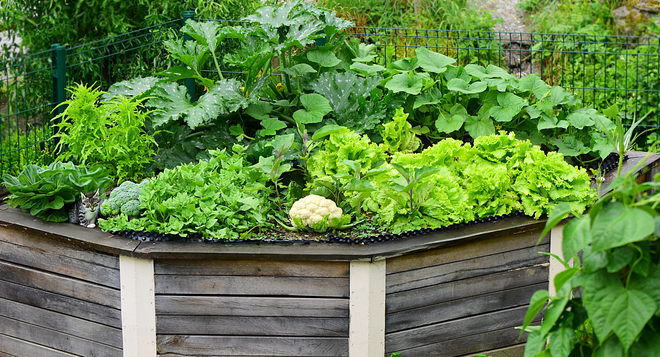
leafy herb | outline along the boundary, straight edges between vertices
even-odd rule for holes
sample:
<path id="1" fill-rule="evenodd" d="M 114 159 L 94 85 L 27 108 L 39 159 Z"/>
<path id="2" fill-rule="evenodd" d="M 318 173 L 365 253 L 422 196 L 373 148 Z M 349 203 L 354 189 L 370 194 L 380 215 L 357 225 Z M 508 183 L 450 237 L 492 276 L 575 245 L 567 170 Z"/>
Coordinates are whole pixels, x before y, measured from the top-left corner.
<path id="1" fill-rule="evenodd" d="M 8 198 L 8 204 L 14 207 L 18 207 L 32 215 L 47 221 L 64 222 L 68 220 L 68 205 L 80 199 L 80 195 L 104 189 L 111 184 L 111 180 L 108 176 L 108 170 L 100 167 L 95 167 L 88 169 L 82 166 L 77 166 L 70 162 L 54 162 L 46 168 L 30 164 L 16 177 L 7 174 L 3 176 L 4 185 L 11 194 Z"/>

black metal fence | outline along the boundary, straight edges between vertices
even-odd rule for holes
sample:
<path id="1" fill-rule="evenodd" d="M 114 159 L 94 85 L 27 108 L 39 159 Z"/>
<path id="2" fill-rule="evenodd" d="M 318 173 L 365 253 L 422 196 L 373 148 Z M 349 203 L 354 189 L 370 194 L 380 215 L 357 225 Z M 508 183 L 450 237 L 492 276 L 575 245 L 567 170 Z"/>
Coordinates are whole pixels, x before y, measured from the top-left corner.
<path id="1" fill-rule="evenodd" d="M 639 144 L 645 149 L 656 149 L 660 127 L 659 113 L 660 70 L 660 39 L 647 37 L 630 37 L 566 34 L 551 34 L 376 28 L 356 28 L 348 29 L 348 34 L 365 42 L 376 45 L 386 64 L 399 58 L 412 55 L 417 47 L 422 46 L 458 59 L 460 64 L 475 63 L 483 65 L 493 64 L 506 69 L 519 78 L 534 72 L 549 84 L 561 86 L 573 91 L 587 107 L 604 108 L 616 103 L 629 120 L 644 117 L 643 127 L 652 129 Z M 104 89 L 114 83 L 139 76 L 152 75 L 168 67 L 171 62 L 162 43 L 183 24 L 183 18 L 170 22 L 103 40 L 70 48 L 54 44 L 50 50 L 0 63 L 0 173 L 16 174 L 28 163 L 44 164 L 53 159 L 52 129 L 51 120 L 58 112 L 56 108 L 67 96 L 66 87 L 76 83 L 95 84 Z M 223 47 L 225 51 L 233 47 L 230 41 Z"/>

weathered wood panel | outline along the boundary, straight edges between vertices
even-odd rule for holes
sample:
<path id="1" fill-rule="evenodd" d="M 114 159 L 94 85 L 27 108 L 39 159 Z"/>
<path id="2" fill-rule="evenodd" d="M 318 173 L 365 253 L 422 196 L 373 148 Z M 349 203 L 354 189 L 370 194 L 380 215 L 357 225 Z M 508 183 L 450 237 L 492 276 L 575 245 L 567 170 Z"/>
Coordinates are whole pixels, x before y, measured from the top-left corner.
<path id="1" fill-rule="evenodd" d="M 120 309 L 120 294 L 118 290 L 55 274 L 50 273 L 21 266 L 6 262 L 0 261 L 0 279 L 11 282 L 43 290 L 110 307 Z"/>
<path id="2" fill-rule="evenodd" d="M 528 306 L 522 306 L 513 308 L 454 320 L 425 326 L 393 333 L 387 333 L 386 338 L 386 349 L 387 353 L 400 352 L 404 355 L 415 356 L 439 356 L 446 357 L 488 350 L 518 343 L 517 337 L 520 331 L 513 328 L 521 325 Z M 485 338 L 482 334 L 494 331 L 510 331 L 516 332 L 515 338 L 506 340 L 506 344 L 501 344 L 498 335 L 492 340 Z M 444 347 L 459 346 L 466 342 L 479 344 L 479 349 L 449 353 Z M 511 333 L 505 336 L 512 337 Z M 470 337 L 475 335 L 480 337 Z"/>
<path id="3" fill-rule="evenodd" d="M 388 259 L 387 264 L 387 273 L 391 274 L 404 271 L 418 269 L 470 259 L 483 256 L 532 247 L 537 243 L 541 230 L 532 230 L 514 233 L 506 232 L 482 239 L 439 249 L 434 249 L 419 253 Z M 549 242 L 547 236 L 541 244 Z"/>
<path id="4" fill-rule="evenodd" d="M 159 335 L 157 340 L 159 356 L 295 356 L 348 356 L 348 339 L 344 338 L 292 337 L 243 337 L 221 336 L 203 336 Z"/>
<path id="5" fill-rule="evenodd" d="M 198 276 L 176 275 L 155 275 L 156 294 L 221 295 L 263 295 L 296 296 L 339 297 L 348 297 L 349 278 L 315 278 L 299 277 L 221 276 Z"/>
<path id="6" fill-rule="evenodd" d="M 9 262 L 64 275 L 75 278 L 118 289 L 120 286 L 118 269 L 111 268 L 66 256 L 56 254 L 42 250 L 41 247 L 26 247 L 0 241 L 0 259 Z M 47 247 L 48 243 L 43 245 Z"/>
<path id="7" fill-rule="evenodd" d="M 435 266 L 408 271 L 390 274 L 387 277 L 387 294 L 453 281 L 495 273 L 548 262 L 548 256 L 538 252 L 549 252 L 549 244 L 539 246 L 521 249 L 494 254 L 484 256 Z M 482 252 L 486 254 L 489 252 Z"/>
<path id="8" fill-rule="evenodd" d="M 404 311 L 386 315 L 386 332 L 394 332 L 409 329 L 459 318 L 481 314 L 528 304 L 533 293 L 538 290 L 547 287 L 547 283 L 534 285 L 466 298 Z"/>
<path id="9" fill-rule="evenodd" d="M 484 351 L 480 351 L 477 353 L 471 353 L 461 357 L 474 357 L 479 354 L 484 354 L 489 357 L 524 357 L 525 343 L 516 345 L 500 348 L 493 350 Z M 525 339 L 523 338 L 521 341 Z"/>
<path id="10" fill-rule="evenodd" d="M 9 300 L 56 312 L 76 317 L 98 323 L 121 329 L 121 314 L 119 309 L 112 308 L 65 296 L 13 283 L 0 280 L 0 297 Z"/>
<path id="11" fill-rule="evenodd" d="M 82 356 L 109 357 L 119 357 L 123 354 L 121 349 L 115 348 L 88 340 L 56 331 L 25 323 L 16 320 L 0 317 L 0 334 L 17 338 L 41 345 L 44 345 L 57 350 Z"/>
<path id="12" fill-rule="evenodd" d="M 157 330 L 159 334 L 204 335 L 258 336 L 296 336 L 319 337 L 348 337 L 348 318 L 319 318 L 283 317 L 256 317 L 234 316 L 190 316 L 160 315 L 157 319 Z"/>
<path id="13" fill-rule="evenodd" d="M 51 357 L 76 357 L 75 355 L 59 351 L 43 346 L 42 346 L 18 339 L 0 334 L 0 347 L 3 351 L 11 356 L 21 357 L 26 356 Z"/>
<path id="14" fill-rule="evenodd" d="M 489 332 L 477 335 L 471 335 L 454 340 L 431 344 L 417 348 L 406 350 L 402 350 L 402 355 L 432 357 L 451 357 L 483 351 L 490 349 L 518 344 L 523 340 L 518 339 L 520 332 L 512 327 L 506 329 Z"/>
<path id="15" fill-rule="evenodd" d="M 548 265 L 543 265 L 512 270 L 460 280 L 445 283 L 386 295 L 386 309 L 388 314 L 399 312 L 468 297 L 479 295 L 541 283 L 547 283 L 548 275 Z"/>
<path id="16" fill-rule="evenodd" d="M 81 319 L 19 303 L 5 299 L 0 298 L 0 312 L 2 316 L 34 325 L 61 332 L 67 334 L 87 339 L 118 348 L 122 348 L 122 341 L 121 330 Z"/>
<path id="17" fill-rule="evenodd" d="M 158 260 L 155 265 L 155 275 L 204 275 L 227 276 L 269 276 L 292 277 L 332 277 L 345 278 L 349 277 L 349 264 L 344 262 L 296 262 L 240 260 L 233 261 L 219 260 Z"/>
<path id="18" fill-rule="evenodd" d="M 348 317 L 349 300 L 342 298 L 296 298 L 262 297 L 208 296 L 178 296 L 156 295 L 156 309 L 159 315 L 200 315 L 231 316 L 270 316 L 281 317 L 285 316 L 294 317 L 327 317 L 344 318 Z"/>
<path id="19" fill-rule="evenodd" d="M 118 255 L 114 255 L 97 252 L 92 249 L 87 249 L 80 246 L 72 244 L 73 240 L 64 241 L 56 239 L 40 236 L 24 231 L 4 228 L 0 227 L 0 241 L 26 247 L 32 249 L 36 252 L 41 252 L 45 254 L 53 254 L 99 265 L 114 269 L 119 269 Z M 81 228 L 85 233 L 97 234 L 97 230 L 90 230 L 72 225 L 57 225 L 57 228 L 61 226 L 79 232 Z M 19 210 L 16 214 L 23 215 Z M 135 244 L 135 241 L 127 240 L 128 241 Z M 57 224 L 50 223 L 52 226 Z"/>

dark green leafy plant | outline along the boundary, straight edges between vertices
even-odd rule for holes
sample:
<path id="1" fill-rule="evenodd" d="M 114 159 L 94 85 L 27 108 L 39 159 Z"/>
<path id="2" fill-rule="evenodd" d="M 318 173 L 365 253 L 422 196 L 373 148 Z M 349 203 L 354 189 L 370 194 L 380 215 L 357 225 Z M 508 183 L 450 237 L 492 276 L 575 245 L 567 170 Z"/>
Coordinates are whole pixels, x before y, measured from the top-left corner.
<path id="1" fill-rule="evenodd" d="M 605 356 L 609 357 L 638 356 L 657 356 L 660 349 L 660 336 L 657 331 L 660 302 L 660 256 L 658 234 L 660 194 L 649 195 L 649 190 L 660 188 L 660 182 L 637 183 L 632 170 L 627 174 L 616 178 L 607 189 L 612 191 L 606 194 L 585 214 L 565 204 L 558 205 L 550 215 L 542 236 L 558 224 L 571 212 L 576 216 L 563 227 L 562 253 L 565 261 L 555 256 L 567 269 L 555 277 L 556 296 L 550 297 L 547 290 L 537 291 L 531 299 L 530 306 L 524 320 L 523 331 L 530 331 L 524 356 Z M 529 326 L 541 310 L 546 314 L 541 326 Z M 572 267 L 568 262 L 571 258 L 575 262 Z"/>
<path id="2" fill-rule="evenodd" d="M 128 99 L 122 96 L 116 97 L 104 104 L 99 104 L 99 98 L 103 93 L 96 88 L 78 85 L 71 90 L 73 97 L 62 104 L 68 105 L 62 114 L 58 115 L 54 120 L 61 119 L 60 123 L 55 125 L 59 132 L 54 136 L 60 140 L 55 150 L 60 150 L 59 160 L 70 160 L 78 164 L 101 165 L 108 168 L 113 179 L 120 183 L 125 180 L 137 181 L 145 175 L 144 169 L 152 160 L 156 144 L 153 136 L 146 133 L 145 126 L 149 113 L 140 109 L 144 99 Z"/>
<path id="3" fill-rule="evenodd" d="M 34 216 L 48 221 L 63 222 L 68 220 L 68 205 L 80 199 L 80 194 L 93 192 L 97 190 L 102 191 L 111 184 L 111 180 L 108 176 L 108 170 L 100 167 L 95 167 L 88 169 L 82 166 L 77 166 L 70 162 L 54 162 L 46 168 L 30 164 L 16 177 L 7 174 L 3 176 L 4 185 L 11 194 L 8 198 L 8 204 L 14 207 L 18 207 Z"/>
<path id="4" fill-rule="evenodd" d="M 131 230 L 185 235 L 197 233 L 209 238 L 229 238 L 248 237 L 253 230 L 270 227 L 267 219 L 273 208 L 270 196 L 274 190 L 266 185 L 270 181 L 270 177 L 246 161 L 243 146 L 235 145 L 231 154 L 226 151 L 211 151 L 211 158 L 207 161 L 201 161 L 197 164 L 188 164 L 179 166 L 171 170 L 165 170 L 142 187 L 139 199 L 142 213 L 139 218 L 130 219 L 124 214 L 105 220 L 99 220 L 99 226 L 104 230 Z"/>

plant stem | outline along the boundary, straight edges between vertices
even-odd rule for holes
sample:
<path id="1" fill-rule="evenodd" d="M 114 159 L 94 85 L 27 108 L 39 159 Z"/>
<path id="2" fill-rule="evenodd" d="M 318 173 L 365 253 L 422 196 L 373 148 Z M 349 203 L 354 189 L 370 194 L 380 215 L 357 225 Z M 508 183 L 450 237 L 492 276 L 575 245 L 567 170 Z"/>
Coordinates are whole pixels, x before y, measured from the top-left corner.
<path id="1" fill-rule="evenodd" d="M 216 69 L 221 80 L 225 79 L 224 78 L 222 74 L 222 72 L 220 68 L 216 57 L 214 52 L 211 53 L 213 58 Z"/>

